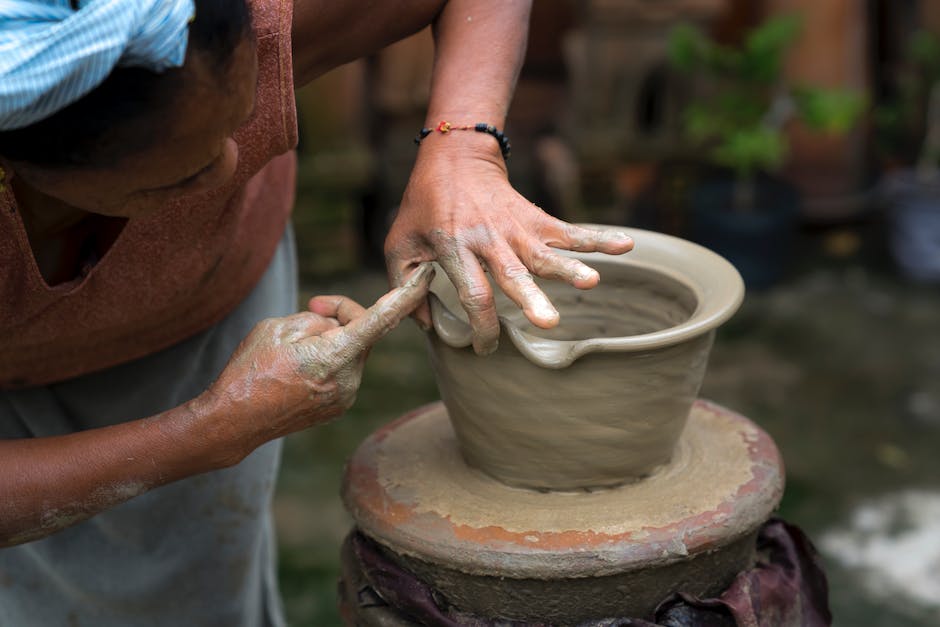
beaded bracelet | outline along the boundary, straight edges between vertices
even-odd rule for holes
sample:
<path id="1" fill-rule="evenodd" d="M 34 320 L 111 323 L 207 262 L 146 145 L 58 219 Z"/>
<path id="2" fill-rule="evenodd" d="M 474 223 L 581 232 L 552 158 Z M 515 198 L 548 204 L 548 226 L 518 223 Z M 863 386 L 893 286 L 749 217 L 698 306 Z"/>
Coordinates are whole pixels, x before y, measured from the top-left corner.
<path id="1" fill-rule="evenodd" d="M 484 123 L 477 123 L 473 125 L 454 125 L 446 121 L 442 121 L 434 128 L 422 128 L 414 139 L 415 144 L 420 145 L 421 141 L 434 131 L 444 134 L 457 130 L 472 130 L 477 132 L 490 134 L 497 140 L 502 156 L 506 159 L 510 157 L 511 145 L 509 139 L 503 132 L 498 130 L 495 126 Z"/>

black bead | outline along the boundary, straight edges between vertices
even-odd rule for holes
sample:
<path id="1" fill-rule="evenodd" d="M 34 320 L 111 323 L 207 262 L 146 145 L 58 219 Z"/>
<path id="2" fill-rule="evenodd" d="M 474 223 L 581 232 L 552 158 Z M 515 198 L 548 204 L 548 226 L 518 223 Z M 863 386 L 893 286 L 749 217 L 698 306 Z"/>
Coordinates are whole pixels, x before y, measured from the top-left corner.
<path id="1" fill-rule="evenodd" d="M 483 122 L 474 124 L 473 127 L 457 127 L 466 129 L 471 128 L 475 131 L 489 134 L 497 140 L 501 153 L 504 158 L 509 158 L 511 147 L 509 140 L 502 131 L 500 131 L 494 126 Z M 434 131 L 434 129 L 428 128 L 422 128 L 414 139 L 415 145 L 420 145 L 421 141 Z"/>
<path id="2" fill-rule="evenodd" d="M 413 140 L 416 145 L 420 145 L 421 141 L 429 135 L 433 130 L 429 128 L 422 128 Z"/>

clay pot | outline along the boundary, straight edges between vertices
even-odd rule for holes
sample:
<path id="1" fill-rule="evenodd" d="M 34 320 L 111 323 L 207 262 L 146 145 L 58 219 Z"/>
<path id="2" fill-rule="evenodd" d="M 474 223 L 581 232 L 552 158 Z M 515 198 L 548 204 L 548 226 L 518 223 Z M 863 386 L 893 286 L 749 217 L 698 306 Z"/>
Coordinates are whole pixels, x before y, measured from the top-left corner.
<path id="1" fill-rule="evenodd" d="M 538 281 L 561 314 L 561 324 L 547 331 L 530 325 L 516 305 L 497 290 L 497 308 L 502 328 L 499 349 L 487 358 L 473 354 L 469 326 L 454 289 L 441 270 L 430 287 L 434 332 L 429 333 L 433 368 L 466 463 L 509 485 L 546 490 L 573 490 L 613 486 L 640 479 L 669 461 L 700 387 L 716 328 L 734 314 L 743 299 L 744 283 L 735 268 L 722 257 L 694 243 L 654 232 L 631 230 L 637 248 L 619 258 L 593 253 L 568 253 L 600 271 L 601 284 L 584 292 L 559 282 Z"/>

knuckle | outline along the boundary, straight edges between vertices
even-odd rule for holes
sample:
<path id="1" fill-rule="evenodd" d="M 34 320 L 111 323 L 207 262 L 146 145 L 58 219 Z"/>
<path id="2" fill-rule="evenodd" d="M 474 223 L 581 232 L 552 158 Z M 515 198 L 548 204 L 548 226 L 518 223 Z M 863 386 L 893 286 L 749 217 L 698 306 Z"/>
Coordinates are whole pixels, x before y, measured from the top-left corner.
<path id="1" fill-rule="evenodd" d="M 398 314 L 394 311 L 390 310 L 381 313 L 377 319 L 378 326 L 382 335 L 384 335 L 392 330 L 397 326 L 398 320 Z"/>
<path id="2" fill-rule="evenodd" d="M 555 266 L 557 256 L 548 249 L 543 247 L 539 247 L 533 252 L 531 258 L 532 271 L 536 274 L 540 276 L 550 275 L 552 270 Z"/>
<path id="3" fill-rule="evenodd" d="M 575 277 L 582 274 L 586 271 L 589 270 L 587 266 L 580 261 L 561 256 L 558 256 L 558 271 L 566 277 Z"/>
<path id="4" fill-rule="evenodd" d="M 500 271 L 502 275 L 506 280 L 517 283 L 527 283 L 533 280 L 528 268 L 521 264 L 515 263 L 503 265 Z"/>
<path id="5" fill-rule="evenodd" d="M 435 251 L 449 251 L 457 248 L 458 243 L 458 239 L 456 235 L 442 228 L 435 228 L 430 231 L 427 236 L 427 240 Z"/>
<path id="6" fill-rule="evenodd" d="M 563 234 L 570 248 L 574 250 L 580 250 L 584 248 L 590 247 L 595 238 L 592 232 L 578 226 L 566 223 L 563 229 Z"/>
<path id="7" fill-rule="evenodd" d="M 462 291 L 461 296 L 461 300 L 468 312 L 469 313 L 478 313 L 492 309 L 495 305 L 495 299 L 491 289 L 487 286 L 471 286 Z"/>
<path id="8" fill-rule="evenodd" d="M 329 379 L 330 369 L 323 357 L 320 351 L 312 350 L 308 347 L 297 344 L 291 345 L 293 352 L 293 356 L 295 367 L 298 373 L 307 380 L 317 384 L 321 384 Z"/>

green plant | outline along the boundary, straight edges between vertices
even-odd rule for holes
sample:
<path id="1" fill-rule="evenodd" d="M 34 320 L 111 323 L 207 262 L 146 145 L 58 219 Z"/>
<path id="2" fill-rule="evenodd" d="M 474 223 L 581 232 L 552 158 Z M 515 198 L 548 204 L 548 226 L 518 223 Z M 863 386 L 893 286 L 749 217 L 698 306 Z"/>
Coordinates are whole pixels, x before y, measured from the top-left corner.
<path id="1" fill-rule="evenodd" d="M 800 33 L 801 20 L 795 16 L 780 16 L 767 21 L 750 32 L 739 47 L 726 46 L 711 40 L 700 28 L 685 24 L 676 27 L 671 34 L 669 51 L 671 64 L 679 70 L 709 80 L 710 96 L 688 104 L 684 112 L 685 131 L 692 141 L 705 147 L 707 156 L 716 164 L 734 170 L 738 181 L 735 205 L 746 210 L 753 204 L 754 180 L 758 172 L 779 170 L 787 158 L 788 145 L 783 129 L 785 122 L 794 117 L 803 120 L 810 128 L 831 133 L 844 133 L 853 126 L 866 105 L 864 97 L 857 92 L 786 85 L 782 78 L 784 55 Z"/>
<path id="2" fill-rule="evenodd" d="M 909 39 L 904 58 L 897 74 L 897 80 L 894 91 L 890 98 L 875 109 L 874 116 L 878 145 L 881 152 L 902 163 L 915 164 L 921 173 L 935 171 L 940 165 L 940 142 L 936 136 L 940 125 L 940 36 L 927 31 L 918 31 Z"/>

